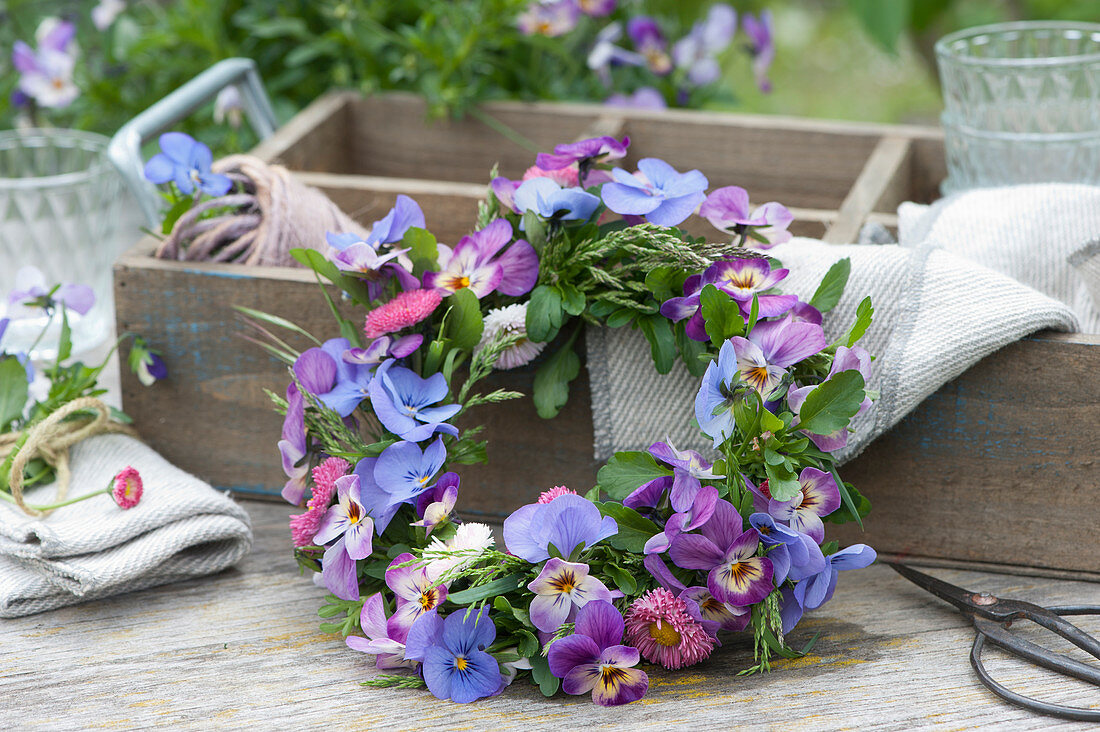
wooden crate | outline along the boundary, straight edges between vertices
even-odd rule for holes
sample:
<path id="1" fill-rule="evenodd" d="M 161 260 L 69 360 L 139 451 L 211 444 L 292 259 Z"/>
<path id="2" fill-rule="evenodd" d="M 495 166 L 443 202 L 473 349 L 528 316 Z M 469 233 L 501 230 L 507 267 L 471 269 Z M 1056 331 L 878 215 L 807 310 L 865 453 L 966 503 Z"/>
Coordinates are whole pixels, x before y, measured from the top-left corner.
<path id="1" fill-rule="evenodd" d="M 945 173 L 942 136 L 936 129 L 681 111 L 615 110 L 595 105 L 498 103 L 483 106 L 483 118 L 429 123 L 418 97 L 395 94 L 367 98 L 341 92 L 321 98 L 253 152 L 287 166 L 363 223 L 381 218 L 401 192 L 414 197 L 424 209 L 429 229 L 450 244 L 472 229 L 491 165 L 498 162 L 501 174 L 516 179 L 534 161 L 532 152 L 498 131 L 504 124 L 544 150 L 559 142 L 601 134 L 630 135 L 632 143 L 625 167 L 646 156 L 666 158 L 680 169 L 700 168 L 714 187 L 735 184 L 748 188 L 756 201 L 779 200 L 794 210 L 794 232 L 835 242 L 852 241 L 866 220 L 896 226 L 895 208 L 903 200 L 931 201 Z M 1090 509 L 1084 494 L 1097 475 L 1089 429 L 1100 417 L 1096 386 L 1086 375 L 1100 373 L 1100 341 L 1090 336 L 1038 335 L 995 354 L 941 390 L 845 471 L 876 504 L 865 538 L 884 552 L 1086 571 L 1100 566 L 1100 547 L 1072 545 L 1061 555 L 1037 548 L 1053 528 Z M 124 376 L 123 403 L 148 441 L 173 462 L 233 491 L 275 495 L 283 482 L 275 448 L 281 420 L 270 409 L 263 388 L 282 393 L 287 381 L 286 369 L 240 338 L 231 306 L 244 305 L 291 318 L 319 336 L 333 329 L 310 273 L 289 269 L 158 261 L 149 256 L 156 243 L 147 238 L 117 262 L 115 272 L 119 329 L 141 332 L 166 352 L 171 378 L 150 391 Z M 583 489 L 593 484 L 592 429 L 587 379 L 582 373 L 565 410 L 554 421 L 539 420 L 529 400 L 484 409 L 475 417 L 486 421 L 491 464 L 465 470 L 463 513 L 500 518 L 554 481 Z M 1034 410 L 1018 409 L 1022 380 L 1040 369 L 1076 375 Z M 499 385 L 530 392 L 533 369 L 497 374 Z M 689 228 L 696 235 L 713 235 L 708 223 L 696 219 Z"/>

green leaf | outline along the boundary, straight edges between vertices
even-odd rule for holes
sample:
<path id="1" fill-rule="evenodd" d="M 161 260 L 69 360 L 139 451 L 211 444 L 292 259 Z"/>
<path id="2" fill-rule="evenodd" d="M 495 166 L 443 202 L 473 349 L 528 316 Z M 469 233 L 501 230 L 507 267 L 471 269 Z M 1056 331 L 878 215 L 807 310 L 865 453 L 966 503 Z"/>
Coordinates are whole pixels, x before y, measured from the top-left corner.
<path id="1" fill-rule="evenodd" d="M 70 357 L 72 353 L 72 332 L 68 317 L 68 309 L 62 304 L 60 305 L 62 324 L 59 339 L 58 352 L 56 362 L 59 365 Z"/>
<path id="2" fill-rule="evenodd" d="M 587 491 L 584 495 L 586 499 L 592 502 L 598 502 L 600 497 L 600 487 L 597 485 Z"/>
<path id="3" fill-rule="evenodd" d="M 679 295 L 682 290 L 683 283 L 688 274 L 679 268 L 667 266 L 662 266 L 649 271 L 645 278 L 645 285 L 659 303 Z"/>
<path id="4" fill-rule="evenodd" d="M 811 299 L 809 304 L 823 313 L 830 311 L 837 305 L 843 293 L 850 275 L 851 267 L 850 258 L 845 258 L 834 263 L 823 278 Z"/>
<path id="5" fill-rule="evenodd" d="M 843 482 L 835 472 L 833 477 L 839 488 L 842 501 L 842 506 L 824 518 L 831 523 L 843 524 L 854 521 L 862 525 L 862 519 L 871 511 L 871 503 L 869 499 L 861 494 L 853 485 Z"/>
<path id="6" fill-rule="evenodd" d="M 838 340 L 837 343 L 843 343 L 850 348 L 855 345 L 864 334 L 872 321 L 874 311 L 870 297 L 865 297 L 858 307 L 855 321 L 847 333 Z"/>
<path id="7" fill-rule="evenodd" d="M 632 322 L 636 314 L 633 309 L 622 307 L 611 313 L 606 319 L 605 323 L 607 327 L 614 328 L 622 327 Z"/>
<path id="8" fill-rule="evenodd" d="M 713 345 L 717 348 L 721 348 L 722 344 L 731 337 L 741 335 L 744 331 L 745 324 L 738 304 L 727 294 L 719 290 L 714 285 L 707 285 L 702 289 L 701 298 L 702 315 L 706 323 L 706 331 Z"/>
<path id="9" fill-rule="evenodd" d="M 470 352 L 480 341 L 484 328 L 483 318 L 478 298 L 470 288 L 462 288 L 449 297 L 450 309 L 445 330 L 445 336 L 449 338 L 455 347 Z"/>
<path id="10" fill-rule="evenodd" d="M 521 584 L 525 576 L 523 572 L 516 572 L 488 583 L 447 595 L 447 601 L 459 605 L 467 605 L 480 600 L 516 590 Z"/>
<path id="11" fill-rule="evenodd" d="M 596 504 L 603 515 L 612 517 L 618 525 L 618 532 L 614 535 L 605 540 L 611 547 L 624 551 L 640 554 L 643 550 L 645 543 L 653 536 L 660 532 L 660 528 L 652 521 L 642 516 L 635 510 L 615 502 Z"/>
<path id="12" fill-rule="evenodd" d="M 585 296 L 573 285 L 566 283 L 558 284 L 561 294 L 562 308 L 569 314 L 575 316 L 579 315 L 584 311 L 586 304 Z"/>
<path id="13" fill-rule="evenodd" d="M 425 379 L 439 371 L 442 365 L 443 356 L 446 345 L 443 340 L 436 339 L 429 344 L 427 353 L 424 361 L 422 375 Z"/>
<path id="14" fill-rule="evenodd" d="M 161 230 L 162 234 L 166 235 L 170 233 L 178 219 L 191 208 L 194 202 L 193 198 L 189 197 L 183 197 L 175 202 L 165 215 Z"/>
<path id="15" fill-rule="evenodd" d="M 614 564 L 608 563 L 604 565 L 604 572 L 611 577 L 617 587 L 621 591 L 627 596 L 633 596 L 637 590 L 637 581 L 630 573 Z"/>
<path id="16" fill-rule="evenodd" d="M 438 269 L 438 247 L 436 237 L 427 230 L 417 227 L 410 227 L 402 239 L 402 245 L 410 250 L 409 255 L 414 267 L 414 274 L 420 275 L 427 271 L 434 271 Z"/>
<path id="17" fill-rule="evenodd" d="M 808 395 L 800 410 L 800 421 L 797 428 L 814 434 L 827 435 L 847 427 L 851 419 L 857 412 L 864 398 L 864 379 L 857 370 L 847 370 L 834 375 L 812 390 Z"/>
<path id="18" fill-rule="evenodd" d="M 703 377 L 708 364 L 701 358 L 707 351 L 707 346 L 705 342 L 696 341 L 687 336 L 684 323 L 678 323 L 674 329 L 676 342 L 682 361 L 690 374 L 696 378 Z"/>
<path id="19" fill-rule="evenodd" d="M 529 657 L 532 667 L 531 671 L 533 680 L 537 683 L 542 694 L 547 697 L 553 696 L 558 690 L 560 686 L 560 680 L 551 673 L 548 664 L 548 659 L 539 652 Z"/>
<path id="20" fill-rule="evenodd" d="M 560 291 L 555 287 L 544 285 L 540 285 L 532 291 L 526 315 L 526 327 L 528 336 L 531 341 L 542 343 L 549 342 L 556 334 L 562 323 L 564 318 L 561 295 Z"/>
<path id="21" fill-rule="evenodd" d="M 759 412 L 761 419 L 760 425 L 763 430 L 775 433 L 783 429 L 786 425 L 781 419 L 765 408 L 761 407 Z"/>
<path id="22" fill-rule="evenodd" d="M 650 344 L 651 354 L 656 370 L 661 374 L 667 374 L 671 369 L 677 355 L 677 348 L 670 321 L 661 314 L 639 317 L 637 323 Z"/>
<path id="23" fill-rule="evenodd" d="M 598 472 L 597 480 L 599 488 L 613 500 L 620 501 L 643 484 L 660 477 L 671 476 L 673 472 L 660 466 L 650 453 L 637 451 L 616 452 L 607 463 Z"/>
<path id="24" fill-rule="evenodd" d="M 537 637 L 529 631 L 521 628 L 514 633 L 518 638 L 517 650 L 521 657 L 529 657 L 539 652 L 539 643 Z"/>
<path id="25" fill-rule="evenodd" d="M 849 7 L 857 17 L 873 40 L 889 53 L 896 54 L 899 40 L 910 17 L 911 0 L 848 0 Z"/>
<path id="26" fill-rule="evenodd" d="M 553 418 L 568 401 L 569 393 L 569 383 L 579 375 L 581 366 L 580 360 L 574 350 L 575 336 L 567 341 L 562 347 L 545 361 L 537 370 L 533 384 L 533 401 L 539 416 L 546 419 Z"/>
<path id="27" fill-rule="evenodd" d="M 787 501 L 795 497 L 801 489 L 797 475 L 788 467 L 784 464 L 776 465 L 765 464 L 765 471 L 768 477 L 770 494 L 776 501 Z"/>
<path id="28" fill-rule="evenodd" d="M 537 252 L 541 253 L 546 244 L 547 239 L 545 222 L 538 214 L 531 210 L 529 210 L 523 214 L 524 234 L 526 239 Z"/>
<path id="29" fill-rule="evenodd" d="M 335 284 L 340 284 L 343 275 L 338 268 L 321 253 L 312 249 L 299 248 L 290 250 L 291 256 L 296 260 L 315 272 L 322 277 Z"/>
<path id="30" fill-rule="evenodd" d="M 13 356 L 8 356 L 0 360 L 0 432 L 4 432 L 10 423 L 21 416 L 28 397 L 28 385 L 25 367 Z"/>

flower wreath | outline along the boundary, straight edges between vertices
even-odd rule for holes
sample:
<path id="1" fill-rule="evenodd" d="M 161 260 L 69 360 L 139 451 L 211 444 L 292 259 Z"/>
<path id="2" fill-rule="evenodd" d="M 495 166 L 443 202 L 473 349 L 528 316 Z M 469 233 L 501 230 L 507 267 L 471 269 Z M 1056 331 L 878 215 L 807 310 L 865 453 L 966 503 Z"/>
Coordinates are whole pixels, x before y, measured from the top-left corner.
<path id="1" fill-rule="evenodd" d="M 289 518 L 295 557 L 329 589 L 321 629 L 342 634 L 350 648 L 374 655 L 377 669 L 414 672 L 374 676 L 367 685 L 425 687 L 437 697 L 464 703 L 499 693 L 517 677 L 529 677 L 545 693 L 588 694 L 601 706 L 627 703 L 645 695 L 649 679 L 640 662 L 680 669 L 708 658 L 725 632 L 751 632 L 755 656 L 751 672 L 768 670 L 772 656 L 801 656 L 785 639 L 802 615 L 830 599 L 840 570 L 867 566 L 876 556 L 869 547 L 825 542 L 824 522 L 861 521 L 870 503 L 838 475 L 831 452 L 846 444 L 851 418 L 871 405 L 865 382 L 871 356 L 855 344 L 871 322 L 870 302 L 860 306 L 856 322 L 835 342 L 825 338 L 821 314 L 836 305 L 847 281 L 848 262 L 834 265 L 808 303 L 775 290 L 789 272 L 759 250 L 789 239 L 790 211 L 774 201 L 752 210 L 746 190 L 732 186 L 705 193 L 709 181 L 697 169 L 683 174 L 661 159 L 641 159 L 634 174 L 610 163 L 625 156 L 629 141 L 603 137 L 562 145 L 539 157 L 520 182 L 495 176 L 479 213 L 478 230 L 451 247 L 435 241 L 416 202 L 403 195 L 364 240 L 352 234 L 329 235 L 327 252 L 295 250 L 294 257 L 367 311 L 362 321 L 348 320 L 329 298 L 341 335 L 299 353 L 275 338 L 266 348 L 291 366 L 292 380 L 278 406 L 286 414 L 279 447 L 287 480 L 282 496 L 303 510 Z M 660 441 L 643 452 L 617 452 L 585 494 L 551 485 L 505 519 L 500 547 L 488 525 L 461 521 L 455 513 L 461 480 L 447 465 L 485 461 L 485 444 L 474 429 L 458 430 L 454 419 L 477 407 L 520 397 L 515 391 L 478 389 L 493 369 L 536 366 L 533 398 L 541 416 L 551 417 L 562 407 L 581 364 L 575 346 L 583 324 L 638 327 L 649 341 L 656 369 L 666 373 L 677 359 L 702 382 L 694 404 L 697 426 L 711 441 L 716 459 Z M 696 211 L 727 235 L 717 244 L 691 237 L 677 227 Z M 246 311 L 260 329 L 274 325 L 313 338 L 286 320 Z"/>

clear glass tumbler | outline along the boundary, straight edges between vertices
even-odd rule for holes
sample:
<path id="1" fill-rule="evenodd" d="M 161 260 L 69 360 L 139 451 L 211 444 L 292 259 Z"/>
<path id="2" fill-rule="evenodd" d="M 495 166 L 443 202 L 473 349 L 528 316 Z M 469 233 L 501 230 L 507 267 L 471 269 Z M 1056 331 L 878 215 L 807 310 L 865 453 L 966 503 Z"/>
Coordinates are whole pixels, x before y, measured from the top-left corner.
<path id="1" fill-rule="evenodd" d="M 945 104 L 943 121 L 949 178 L 942 186 L 945 193 L 976 187 L 1046 182 L 1100 183 L 1100 24 L 1045 21 L 998 24 L 967 29 L 943 37 L 935 45 Z"/>
<path id="2" fill-rule="evenodd" d="M 958 124 L 991 132 L 1063 134 L 1100 131 L 1100 24 L 1043 21 L 999 24 L 966 29 L 940 38 L 935 47 L 941 78 L 946 111 Z"/>
<path id="3" fill-rule="evenodd" d="M 114 314 L 111 267 L 120 247 L 120 233 L 131 234 L 131 228 L 121 228 L 125 207 L 121 179 L 105 155 L 108 137 L 74 130 L 35 129 L 0 132 L 0 273 L 1 313 L 15 284 L 17 270 L 30 264 L 43 271 L 47 283 L 70 282 L 92 286 L 98 302 L 84 317 L 70 313 L 75 352 L 89 351 L 101 345 L 112 332 Z M 44 316 L 14 319 L 5 334 L 3 348 L 9 351 L 29 350 L 47 321 Z M 32 354 L 36 359 L 49 359 L 55 356 L 59 324 L 55 322 Z"/>

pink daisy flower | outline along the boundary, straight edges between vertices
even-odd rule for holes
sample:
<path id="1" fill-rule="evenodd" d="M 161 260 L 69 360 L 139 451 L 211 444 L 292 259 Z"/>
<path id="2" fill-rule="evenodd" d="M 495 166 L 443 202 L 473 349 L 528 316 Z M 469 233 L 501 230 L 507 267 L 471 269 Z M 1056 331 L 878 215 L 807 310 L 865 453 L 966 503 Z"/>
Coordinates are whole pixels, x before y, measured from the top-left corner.
<path id="1" fill-rule="evenodd" d="M 556 182 L 561 186 L 567 188 L 579 186 L 579 167 L 575 164 L 555 170 L 545 170 L 537 166 L 532 166 L 526 170 L 522 180 L 524 181 L 539 177 L 545 177 L 550 178 Z"/>
<path id="2" fill-rule="evenodd" d="M 662 587 L 650 591 L 632 603 L 625 614 L 625 642 L 637 648 L 645 659 L 669 669 L 677 669 L 695 664 L 709 657 L 715 645 L 715 639 L 704 629 L 698 607 L 693 608 L 685 601 Z"/>
<path id="3" fill-rule="evenodd" d="M 556 498 L 563 495 L 577 495 L 576 492 L 564 486 L 555 486 L 549 490 L 542 492 L 538 498 L 537 503 L 542 504 L 548 504 Z"/>
<path id="4" fill-rule="evenodd" d="M 138 471 L 133 466 L 128 466 L 114 476 L 111 493 L 113 500 L 123 509 L 130 509 L 137 505 L 142 497 L 143 489 L 142 479 Z"/>
<path id="5" fill-rule="evenodd" d="M 330 457 L 313 469 L 312 473 L 315 485 L 305 513 L 291 516 L 289 521 L 295 547 L 305 546 L 312 543 L 322 520 L 336 491 L 336 479 L 345 476 L 350 466 L 346 460 L 336 457 Z"/>
<path id="6" fill-rule="evenodd" d="M 441 294 L 433 290 L 419 289 L 400 293 L 392 300 L 367 313 L 364 330 L 366 337 L 373 339 L 389 333 L 397 332 L 423 321 L 439 306 L 442 300 Z"/>

